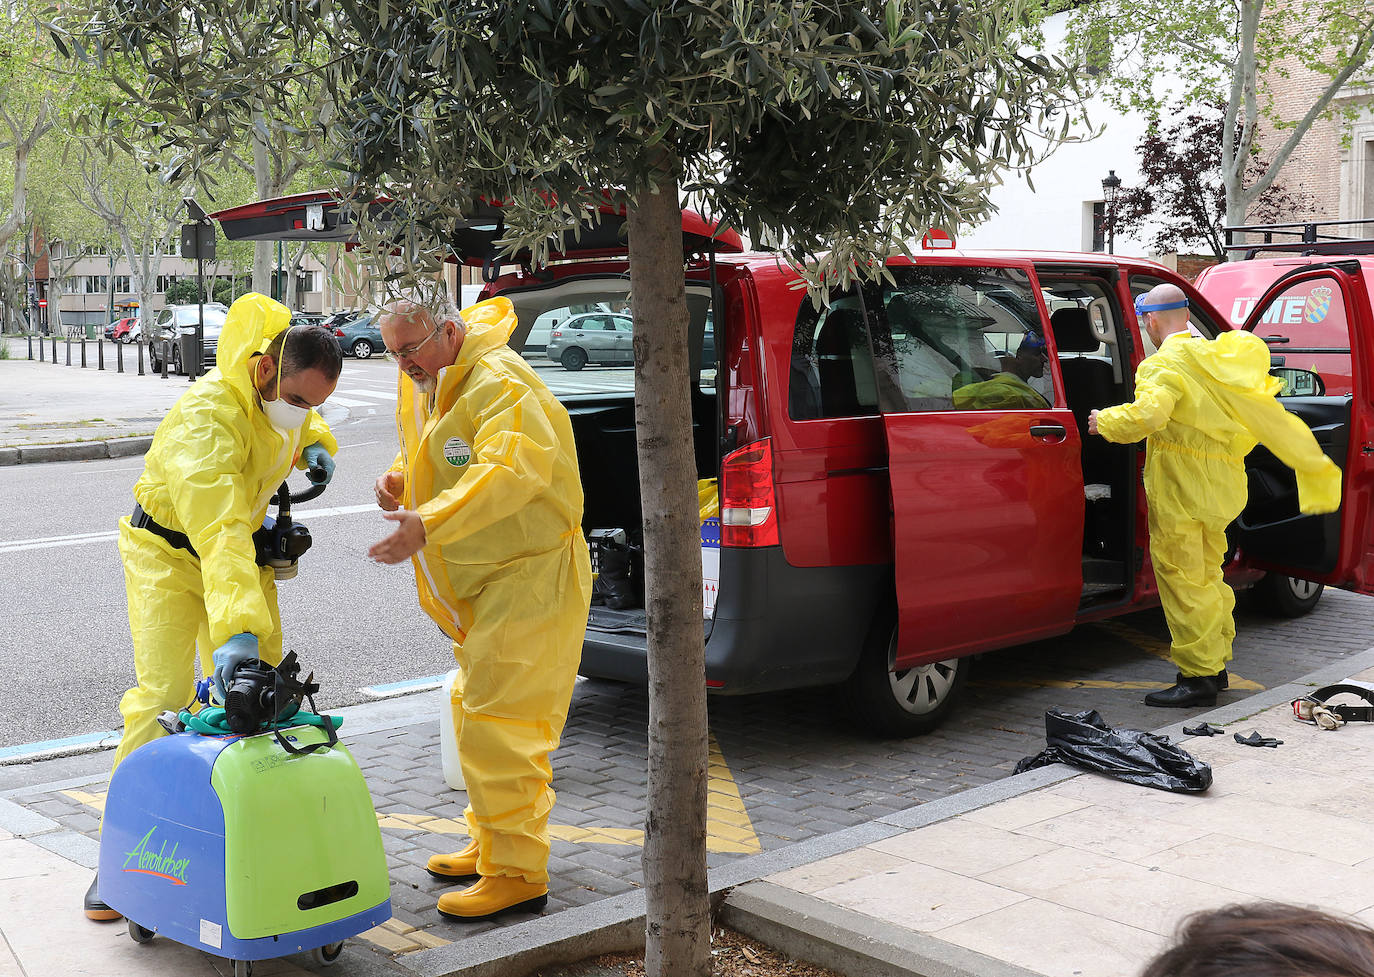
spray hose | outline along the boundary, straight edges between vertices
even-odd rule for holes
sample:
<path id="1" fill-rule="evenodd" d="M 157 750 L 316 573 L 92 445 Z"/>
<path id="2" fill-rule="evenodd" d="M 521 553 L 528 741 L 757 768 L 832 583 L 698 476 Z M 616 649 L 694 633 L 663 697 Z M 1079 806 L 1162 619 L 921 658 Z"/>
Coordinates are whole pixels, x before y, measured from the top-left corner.
<path id="1" fill-rule="evenodd" d="M 300 755 L 312 753 L 318 750 L 331 748 L 338 743 L 337 730 L 342 724 L 343 717 L 300 710 L 284 718 L 280 717 L 274 722 L 264 723 L 259 732 L 271 732 L 281 747 L 289 754 Z M 237 736 L 254 734 L 237 734 L 229 729 L 224 708 L 212 705 L 195 714 L 183 709 L 177 717 L 187 730 L 203 735 L 216 736 L 233 735 Z M 323 729 L 328 737 L 326 742 L 314 743 L 304 747 L 293 746 L 282 734 L 281 730 L 301 726 L 312 726 Z"/>

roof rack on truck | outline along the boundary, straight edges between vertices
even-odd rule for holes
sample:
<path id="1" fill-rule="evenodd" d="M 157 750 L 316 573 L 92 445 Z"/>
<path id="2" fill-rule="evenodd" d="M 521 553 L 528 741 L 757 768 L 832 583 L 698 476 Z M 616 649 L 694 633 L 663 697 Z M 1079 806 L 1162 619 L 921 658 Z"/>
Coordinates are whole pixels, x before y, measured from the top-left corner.
<path id="1" fill-rule="evenodd" d="M 1363 225 L 1374 228 L 1374 220 L 1368 219 L 1339 220 L 1224 226 L 1227 251 L 1245 251 L 1245 258 L 1249 259 L 1264 251 L 1297 252 L 1306 255 L 1338 254 L 1345 255 L 1374 253 L 1374 237 L 1353 237 L 1345 235 L 1334 229 Z M 1249 242 L 1235 243 L 1238 234 L 1262 235 L 1262 243 Z"/>

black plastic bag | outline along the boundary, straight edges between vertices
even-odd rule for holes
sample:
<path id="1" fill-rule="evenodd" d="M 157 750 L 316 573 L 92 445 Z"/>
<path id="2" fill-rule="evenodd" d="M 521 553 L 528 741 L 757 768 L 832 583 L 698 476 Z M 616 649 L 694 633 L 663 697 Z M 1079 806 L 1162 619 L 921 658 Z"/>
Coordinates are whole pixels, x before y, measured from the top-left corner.
<path id="1" fill-rule="evenodd" d="M 1050 709 L 1045 716 L 1048 747 L 1037 755 L 1024 758 L 1017 764 L 1016 773 L 1060 762 L 1110 776 L 1129 783 L 1176 792 L 1204 792 L 1212 783 L 1212 768 L 1166 738 L 1138 730 L 1111 728 L 1095 709 L 1072 714 Z"/>

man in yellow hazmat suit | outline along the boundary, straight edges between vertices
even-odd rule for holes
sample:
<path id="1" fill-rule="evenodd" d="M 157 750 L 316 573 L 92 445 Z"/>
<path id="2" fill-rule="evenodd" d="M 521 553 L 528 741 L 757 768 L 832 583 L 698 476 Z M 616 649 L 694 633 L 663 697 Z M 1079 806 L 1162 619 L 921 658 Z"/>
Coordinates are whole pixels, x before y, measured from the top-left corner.
<path id="1" fill-rule="evenodd" d="M 497 297 L 462 312 L 402 301 L 391 304 L 378 319 L 389 354 L 400 364 L 397 419 L 401 450 L 392 468 L 376 481 L 377 502 L 396 524 L 395 532 L 372 547 L 369 555 L 386 564 L 412 558 L 421 606 L 452 640 L 462 682 L 453 692 L 459 757 L 470 801 L 464 815 L 472 842 L 460 852 L 432 857 L 427 868 L 438 879 L 476 883 L 441 895 L 437 910 L 448 918 L 476 921 L 511 910 L 539 910 L 547 902 L 548 820 L 554 801 L 549 755 L 560 740 L 579 663 L 591 594 L 590 559 L 581 528 L 583 496 L 569 415 L 520 355 L 506 345 L 517 321 L 510 300 Z"/>
<path id="2" fill-rule="evenodd" d="M 1243 510 L 1248 495 L 1244 457 L 1260 441 L 1295 472 L 1302 513 L 1332 512 L 1340 506 L 1341 471 L 1322 451 L 1308 427 L 1274 399 L 1283 384 L 1269 375 L 1270 353 L 1263 340 L 1246 331 L 1228 331 L 1209 341 L 1190 332 L 1186 297 L 1179 287 L 1164 283 L 1137 299 L 1136 310 L 1157 350 L 1137 370 L 1134 402 L 1091 412 L 1088 431 L 1120 444 L 1146 439 L 1145 483 L 1151 555 L 1162 605 L 1172 636 L 1171 655 L 1179 670 L 1173 687 L 1147 695 L 1145 703 L 1152 706 L 1211 705 L 1225 682 L 1225 666 L 1232 656 L 1234 594 L 1223 579 L 1222 564 L 1227 546 L 1225 529 Z"/>
<path id="3" fill-rule="evenodd" d="M 240 662 L 254 657 L 276 665 L 283 655 L 274 571 L 257 563 L 253 534 L 262 524 L 270 499 L 293 466 L 319 468 L 331 476 L 337 443 L 315 410 L 334 392 L 343 359 L 336 340 L 321 328 L 289 327 L 290 310 L 277 302 L 252 292 L 238 299 L 229 311 L 218 342 L 217 367 L 187 389 L 159 425 L 134 490 L 135 514 L 120 520 L 118 545 L 124 568 L 137 683 L 119 702 L 125 729 L 113 762 L 116 767 L 134 750 L 164 733 L 156 718 L 161 711 L 184 709 L 193 699 L 197 649 L 204 675 L 213 676 L 223 700 L 223 684 Z M 99 899 L 95 879 L 85 897 L 86 916 L 95 920 L 120 917 Z"/>

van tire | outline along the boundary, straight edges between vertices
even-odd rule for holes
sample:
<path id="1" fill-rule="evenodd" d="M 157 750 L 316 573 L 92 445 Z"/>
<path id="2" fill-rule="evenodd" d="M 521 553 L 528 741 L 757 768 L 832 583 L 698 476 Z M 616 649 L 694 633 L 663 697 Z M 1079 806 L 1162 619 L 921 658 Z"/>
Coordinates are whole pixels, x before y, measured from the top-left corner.
<path id="1" fill-rule="evenodd" d="M 895 654 L 897 635 L 897 615 L 894 607 L 889 604 L 876 615 L 855 670 L 842 686 L 843 699 L 853 721 L 864 730 L 880 737 L 901 738 L 923 735 L 939 727 L 955 707 L 963 691 L 971 665 L 970 657 L 943 660 L 894 673 L 891 667 Z"/>
<path id="2" fill-rule="evenodd" d="M 561 364 L 566 370 L 575 372 L 580 370 L 585 366 L 588 361 L 588 355 L 584 350 L 578 347 L 570 347 L 562 353 L 560 360 Z"/>
<path id="3" fill-rule="evenodd" d="M 351 348 L 352 355 L 356 358 L 364 360 L 370 358 L 373 354 L 374 350 L 370 341 L 364 338 L 360 338 L 354 342 Z"/>
<path id="4" fill-rule="evenodd" d="M 1316 607 L 1324 590 L 1324 585 L 1271 572 L 1265 575 L 1249 592 L 1249 604 L 1251 609 L 1269 616 L 1285 618 L 1295 618 L 1307 615 Z"/>

